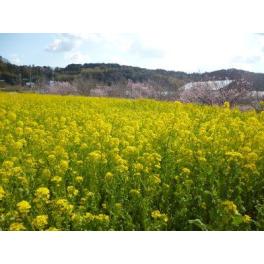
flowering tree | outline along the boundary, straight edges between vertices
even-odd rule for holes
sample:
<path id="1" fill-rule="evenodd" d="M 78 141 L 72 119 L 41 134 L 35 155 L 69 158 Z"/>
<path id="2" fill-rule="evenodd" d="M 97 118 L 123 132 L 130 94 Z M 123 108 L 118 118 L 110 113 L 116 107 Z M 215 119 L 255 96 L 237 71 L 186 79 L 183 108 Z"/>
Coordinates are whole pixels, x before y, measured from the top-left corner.
<path id="1" fill-rule="evenodd" d="M 220 105 L 224 103 L 224 102 L 228 102 L 232 105 L 234 105 L 250 100 L 250 93 L 252 90 L 252 84 L 244 80 L 236 80 L 228 83 L 225 81 L 214 83 L 216 82 L 198 82 L 192 87 L 188 89 L 182 91 L 180 95 L 180 100 L 184 102 L 194 102 L 203 104 L 207 104 L 211 105 L 216 104 Z"/>

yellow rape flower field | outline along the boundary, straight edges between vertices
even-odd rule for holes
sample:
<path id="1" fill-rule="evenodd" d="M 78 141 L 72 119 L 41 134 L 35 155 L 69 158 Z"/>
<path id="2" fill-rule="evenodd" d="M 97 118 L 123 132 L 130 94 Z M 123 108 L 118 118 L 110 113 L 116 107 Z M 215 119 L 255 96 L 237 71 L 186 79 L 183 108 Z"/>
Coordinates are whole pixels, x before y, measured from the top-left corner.
<path id="1" fill-rule="evenodd" d="M 173 102 L 160 102 L 149 100 L 133 100 L 68 96 L 52 96 L 44 95 L 0 93 L 0 230 L 22 230 L 264 230 L 264 112 L 258 113 L 254 111 L 242 112 L 236 109 L 231 110 L 228 105 L 211 107 Z"/>

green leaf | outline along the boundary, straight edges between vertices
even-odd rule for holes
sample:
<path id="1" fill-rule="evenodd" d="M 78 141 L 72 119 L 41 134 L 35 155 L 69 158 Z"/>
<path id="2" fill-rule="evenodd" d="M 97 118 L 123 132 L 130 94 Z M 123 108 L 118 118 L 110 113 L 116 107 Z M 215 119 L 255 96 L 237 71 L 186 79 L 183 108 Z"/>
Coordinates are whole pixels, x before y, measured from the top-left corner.
<path id="1" fill-rule="evenodd" d="M 191 224 L 192 224 L 199 228 L 203 231 L 208 231 L 207 226 L 199 219 L 196 219 L 192 220 L 188 220 L 188 223 Z"/>

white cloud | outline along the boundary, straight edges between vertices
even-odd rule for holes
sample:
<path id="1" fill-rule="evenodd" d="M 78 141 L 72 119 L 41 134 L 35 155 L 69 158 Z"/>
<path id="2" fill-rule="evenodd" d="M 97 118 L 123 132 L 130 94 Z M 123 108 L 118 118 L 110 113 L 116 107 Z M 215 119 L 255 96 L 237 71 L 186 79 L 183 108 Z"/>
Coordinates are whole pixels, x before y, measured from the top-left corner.
<path id="1" fill-rule="evenodd" d="M 101 36 L 101 34 L 97 33 L 65 33 L 60 35 L 68 39 L 70 39 L 76 41 L 76 40 L 87 41 L 91 41 L 96 42 L 101 40 L 99 39 L 103 38 Z"/>
<path id="2" fill-rule="evenodd" d="M 233 58 L 233 62 L 236 63 L 252 64 L 254 64 L 260 62 L 262 58 L 260 55 L 253 55 L 249 56 L 237 56 Z"/>
<path id="3" fill-rule="evenodd" d="M 177 70 L 190 72 L 197 71 L 209 71 L 237 66 L 249 69 L 253 69 L 255 64 L 263 62 L 263 55 L 261 51 L 262 45 L 261 43 L 254 34 L 216 32 L 214 33 L 204 32 L 188 33 L 176 32 L 164 32 L 166 33 L 156 34 L 149 33 L 140 35 L 143 44 L 149 47 L 152 47 L 163 52 L 163 56 L 151 61 L 149 65 L 152 69 L 157 67 L 172 70 Z"/>
<path id="4" fill-rule="evenodd" d="M 73 37 L 69 34 L 58 34 L 57 38 L 53 40 L 45 50 L 51 52 L 67 52 L 79 47 L 80 46 L 82 42 L 81 39 Z"/>
<path id="5" fill-rule="evenodd" d="M 65 34 L 62 34 L 64 38 L 65 38 L 74 42 L 78 41 L 79 43 L 89 45 L 97 45 L 102 48 L 117 48 L 121 51 L 123 52 L 128 51 L 132 44 L 133 40 L 136 36 L 135 34 L 110 34 L 90 33 L 69 33 Z"/>
<path id="6" fill-rule="evenodd" d="M 164 53 L 165 52 L 161 49 L 152 47 L 145 46 L 143 42 L 139 40 L 133 42 L 127 52 L 131 53 L 145 59 L 150 59 L 159 58 L 163 57 Z"/>
<path id="7" fill-rule="evenodd" d="M 90 57 L 86 54 L 84 54 L 78 51 L 74 52 L 67 53 L 65 56 L 65 60 L 68 62 L 66 63 L 73 63 L 80 64 L 89 63 L 90 61 Z"/>
<path id="8" fill-rule="evenodd" d="M 264 37 L 259 34 L 252 34 L 217 32 L 212 33 L 206 32 L 196 32 L 192 33 L 180 32 L 163 32 L 148 32 L 143 34 L 135 33 L 106 33 L 102 34 L 90 33 L 79 33 L 59 34 L 55 40 L 50 44 L 47 50 L 55 52 L 65 52 L 65 57 L 68 62 L 81 63 L 89 61 L 96 62 L 107 62 L 110 60 L 113 62 L 155 69 L 156 68 L 161 68 L 169 70 L 175 70 L 191 72 L 200 71 L 210 71 L 225 68 L 239 67 L 243 69 L 248 69 L 252 70 L 258 63 L 258 67 L 263 63 L 264 53 L 262 50 L 264 46 Z M 85 53 L 92 54 L 92 58 L 89 58 Z M 113 61 L 114 57 L 118 60 Z"/>

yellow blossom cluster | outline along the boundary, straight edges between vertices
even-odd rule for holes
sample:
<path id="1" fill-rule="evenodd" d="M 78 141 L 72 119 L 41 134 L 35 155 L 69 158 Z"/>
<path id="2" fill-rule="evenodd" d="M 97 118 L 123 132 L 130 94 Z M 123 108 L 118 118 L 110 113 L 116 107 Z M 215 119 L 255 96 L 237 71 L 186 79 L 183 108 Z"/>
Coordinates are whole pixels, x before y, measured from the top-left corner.
<path id="1" fill-rule="evenodd" d="M 206 106 L 173 102 L 161 102 L 143 99 L 133 100 L 106 98 L 89 98 L 73 96 L 55 96 L 31 94 L 0 93 L 0 230 L 130 230 L 264 230 L 264 201 L 263 196 L 264 176 L 264 112 L 247 111 L 243 113 L 237 109 L 231 109 L 227 102 L 222 106 Z"/>

